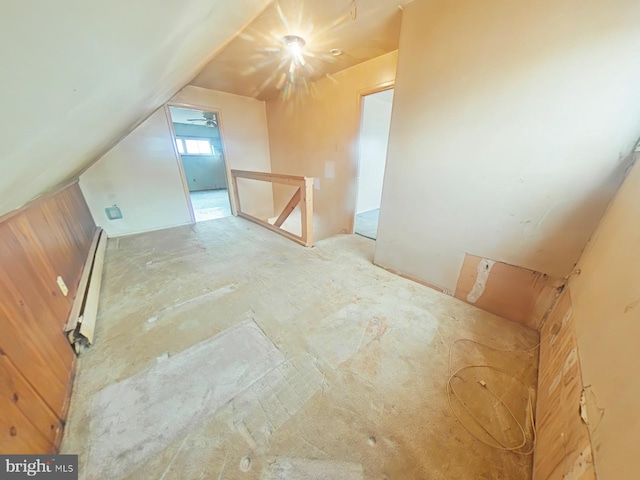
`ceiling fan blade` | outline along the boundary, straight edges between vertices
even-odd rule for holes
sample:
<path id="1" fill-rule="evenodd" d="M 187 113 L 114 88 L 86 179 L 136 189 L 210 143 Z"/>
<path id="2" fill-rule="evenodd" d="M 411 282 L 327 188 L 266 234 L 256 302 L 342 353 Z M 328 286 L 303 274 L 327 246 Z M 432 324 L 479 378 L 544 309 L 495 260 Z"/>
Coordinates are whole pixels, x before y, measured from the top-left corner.
<path id="1" fill-rule="evenodd" d="M 282 50 L 282 48 L 276 47 L 260 47 L 256 48 L 256 51 L 262 53 L 280 53 Z"/>

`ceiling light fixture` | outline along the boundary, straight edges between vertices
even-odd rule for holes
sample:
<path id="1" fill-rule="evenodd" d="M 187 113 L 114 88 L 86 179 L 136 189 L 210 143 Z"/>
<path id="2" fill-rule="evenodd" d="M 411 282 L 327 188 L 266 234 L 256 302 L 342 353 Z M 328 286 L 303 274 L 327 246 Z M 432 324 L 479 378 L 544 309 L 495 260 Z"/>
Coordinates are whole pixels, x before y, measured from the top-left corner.
<path id="1" fill-rule="evenodd" d="M 302 49 L 306 44 L 305 40 L 301 37 L 296 35 L 287 35 L 283 37 L 283 41 L 289 50 L 296 56 L 302 55 Z"/>
<path id="2" fill-rule="evenodd" d="M 342 50 L 335 48 L 333 49 L 332 49 L 328 52 L 333 56 L 339 56 L 343 54 Z"/>
<path id="3" fill-rule="evenodd" d="M 303 49 L 306 43 L 302 37 L 295 35 L 287 35 L 282 38 L 282 40 L 285 44 L 287 49 L 291 56 L 291 62 L 289 67 L 289 71 L 291 76 L 298 65 L 303 66 L 306 64 L 304 57 Z"/>

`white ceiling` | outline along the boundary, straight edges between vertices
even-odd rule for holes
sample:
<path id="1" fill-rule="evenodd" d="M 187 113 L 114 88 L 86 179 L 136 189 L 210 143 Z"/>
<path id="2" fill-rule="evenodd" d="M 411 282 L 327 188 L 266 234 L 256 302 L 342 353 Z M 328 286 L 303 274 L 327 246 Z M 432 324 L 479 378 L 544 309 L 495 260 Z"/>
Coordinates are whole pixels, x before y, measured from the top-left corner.
<path id="1" fill-rule="evenodd" d="M 135 0 L 111 0 L 104 2 L 69 0 L 4 0 L 0 17 L 0 55 L 3 73 L 0 85 L 2 152 L 0 159 L 0 215 L 20 206 L 36 196 L 73 177 L 193 78 L 212 56 L 269 4 L 269 0 L 187 0 L 175 1 Z"/>

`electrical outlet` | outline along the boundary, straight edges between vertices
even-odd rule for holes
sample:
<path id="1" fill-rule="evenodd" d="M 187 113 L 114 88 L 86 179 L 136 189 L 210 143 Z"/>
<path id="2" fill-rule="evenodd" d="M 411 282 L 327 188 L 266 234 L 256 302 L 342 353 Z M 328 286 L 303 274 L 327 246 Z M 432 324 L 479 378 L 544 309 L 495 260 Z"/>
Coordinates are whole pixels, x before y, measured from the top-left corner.
<path id="1" fill-rule="evenodd" d="M 109 207 L 105 208 L 106 215 L 109 220 L 115 220 L 120 219 L 122 218 L 122 214 L 120 208 L 116 205 L 111 206 L 113 207 Z"/>
<path id="2" fill-rule="evenodd" d="M 68 294 L 68 288 L 65 283 L 61 276 L 58 276 L 56 281 L 58 285 L 60 290 L 64 296 L 67 296 Z"/>

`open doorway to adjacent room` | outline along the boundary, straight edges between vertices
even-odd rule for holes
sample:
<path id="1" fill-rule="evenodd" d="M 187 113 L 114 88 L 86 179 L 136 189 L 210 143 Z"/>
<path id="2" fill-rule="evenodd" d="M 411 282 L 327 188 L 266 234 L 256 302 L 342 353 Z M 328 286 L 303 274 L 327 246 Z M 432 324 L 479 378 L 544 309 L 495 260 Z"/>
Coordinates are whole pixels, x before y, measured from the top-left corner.
<path id="1" fill-rule="evenodd" d="M 377 236 L 378 222 L 381 201 L 390 125 L 394 88 L 388 88 L 362 97 L 360 144 L 357 182 L 358 186 L 354 232 L 361 235 L 375 240 Z"/>
<path id="2" fill-rule="evenodd" d="M 169 109 L 173 126 L 177 151 L 180 156 L 183 169 L 196 222 L 218 219 L 232 215 L 228 189 L 226 165 L 218 113 L 174 106 L 170 106 Z"/>

